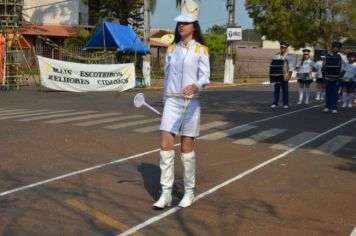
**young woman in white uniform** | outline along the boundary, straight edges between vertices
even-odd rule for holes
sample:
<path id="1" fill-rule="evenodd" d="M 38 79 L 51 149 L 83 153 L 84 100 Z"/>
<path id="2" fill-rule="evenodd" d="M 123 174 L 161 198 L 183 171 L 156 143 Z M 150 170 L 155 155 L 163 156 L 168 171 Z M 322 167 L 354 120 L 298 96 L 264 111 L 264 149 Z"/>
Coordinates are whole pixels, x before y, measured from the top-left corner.
<path id="1" fill-rule="evenodd" d="M 354 81 L 356 81 L 356 56 L 355 52 L 349 52 L 347 55 L 348 62 L 343 69 L 343 76 L 341 79 L 341 87 L 343 91 L 343 101 L 342 108 L 352 108 L 353 94 L 354 90 Z"/>
<path id="2" fill-rule="evenodd" d="M 298 76 L 299 90 L 299 99 L 298 104 L 301 104 L 303 101 L 303 95 L 305 92 L 305 104 L 309 104 L 310 92 L 310 85 L 313 81 L 313 79 L 311 73 L 313 71 L 314 67 L 314 63 L 310 58 L 310 50 L 308 49 L 303 49 L 303 57 L 301 62 L 300 63 L 297 67 Z"/>
<path id="3" fill-rule="evenodd" d="M 164 72 L 165 76 L 164 85 L 164 107 L 160 129 L 161 131 L 161 142 L 160 161 L 162 194 L 157 202 L 153 205 L 155 209 L 162 209 L 167 206 L 170 206 L 172 201 L 172 190 L 174 179 L 174 143 L 175 137 L 180 131 L 181 137 L 181 155 L 180 155 L 184 170 L 183 174 L 184 182 L 184 195 L 179 204 L 180 207 L 187 207 L 191 205 L 194 199 L 195 179 L 195 163 L 194 140 L 199 134 L 201 109 L 200 111 L 199 94 L 205 86 L 209 83 L 210 69 L 208 50 L 203 44 L 203 40 L 199 25 L 197 20 L 198 16 L 198 4 L 192 0 L 186 0 L 181 5 L 181 15 L 175 18 L 177 23 L 174 43 L 168 48 L 166 56 Z"/>

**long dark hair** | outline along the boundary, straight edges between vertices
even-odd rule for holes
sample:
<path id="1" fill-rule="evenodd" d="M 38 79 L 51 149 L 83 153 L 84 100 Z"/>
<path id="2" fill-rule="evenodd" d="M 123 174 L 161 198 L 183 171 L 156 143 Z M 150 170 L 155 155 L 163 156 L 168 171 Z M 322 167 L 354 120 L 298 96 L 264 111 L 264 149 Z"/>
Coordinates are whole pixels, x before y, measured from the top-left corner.
<path id="1" fill-rule="evenodd" d="M 195 30 L 193 33 L 193 39 L 199 43 L 203 45 L 205 45 L 205 44 L 202 33 L 201 34 L 201 29 L 199 24 L 198 21 L 194 21 L 196 22 L 193 22 L 193 26 Z M 179 22 L 177 22 L 175 30 L 175 34 L 174 43 L 177 43 L 181 41 L 181 37 L 179 33 L 178 26 L 179 28 Z"/>

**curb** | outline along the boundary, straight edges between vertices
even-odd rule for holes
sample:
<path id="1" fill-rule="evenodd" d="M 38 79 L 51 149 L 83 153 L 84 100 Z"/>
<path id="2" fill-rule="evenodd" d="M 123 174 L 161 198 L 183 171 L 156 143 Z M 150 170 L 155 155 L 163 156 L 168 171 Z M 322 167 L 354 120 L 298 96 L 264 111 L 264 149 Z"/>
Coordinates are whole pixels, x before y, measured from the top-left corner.
<path id="1" fill-rule="evenodd" d="M 247 86 L 260 85 L 264 83 L 239 83 L 237 84 L 221 84 L 215 85 L 217 84 L 212 85 L 208 85 L 205 89 L 206 90 L 210 90 L 224 88 L 238 87 Z M 133 91 L 139 91 L 143 90 L 148 91 L 152 91 L 163 90 L 163 86 L 154 86 L 150 87 L 137 87 L 130 90 Z"/>

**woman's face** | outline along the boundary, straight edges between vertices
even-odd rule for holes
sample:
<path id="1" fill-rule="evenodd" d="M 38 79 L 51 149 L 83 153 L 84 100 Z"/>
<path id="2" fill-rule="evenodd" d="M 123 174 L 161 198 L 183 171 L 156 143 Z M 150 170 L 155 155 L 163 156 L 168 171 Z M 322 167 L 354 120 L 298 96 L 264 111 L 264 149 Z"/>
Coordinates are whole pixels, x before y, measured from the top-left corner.
<path id="1" fill-rule="evenodd" d="M 179 35 L 183 38 L 184 38 L 190 35 L 193 35 L 193 33 L 195 30 L 195 29 L 192 22 L 178 22 L 178 29 Z"/>
<path id="2" fill-rule="evenodd" d="M 355 62 L 356 61 L 356 57 L 354 56 L 350 56 L 352 57 L 348 57 L 348 60 L 350 64 Z"/>

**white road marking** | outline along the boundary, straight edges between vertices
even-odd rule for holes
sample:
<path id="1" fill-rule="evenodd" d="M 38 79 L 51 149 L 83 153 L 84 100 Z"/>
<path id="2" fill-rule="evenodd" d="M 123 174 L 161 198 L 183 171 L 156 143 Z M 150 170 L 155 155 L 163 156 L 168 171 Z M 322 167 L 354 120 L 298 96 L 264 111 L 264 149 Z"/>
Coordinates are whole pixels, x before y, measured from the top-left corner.
<path id="1" fill-rule="evenodd" d="M 22 111 L 12 111 L 2 112 L 0 115 L 3 116 L 11 115 L 24 114 L 31 112 L 33 110 L 24 110 Z"/>
<path id="2" fill-rule="evenodd" d="M 297 110 L 274 116 L 251 122 L 241 125 L 228 129 L 224 131 L 220 131 L 200 137 L 199 139 L 210 140 L 210 138 L 214 138 L 215 134 L 217 136 L 224 136 L 224 132 L 230 132 L 234 130 L 238 130 L 240 128 L 254 124 L 260 123 L 266 121 L 271 120 L 282 117 L 287 116 L 291 114 L 297 113 L 303 111 L 312 109 L 318 107 L 322 106 L 320 105 L 316 105 L 314 106 L 313 106 Z"/>
<path id="3" fill-rule="evenodd" d="M 219 121 L 212 121 L 214 122 L 205 123 L 207 124 L 202 124 L 200 127 L 200 131 L 204 131 L 209 129 L 212 128 L 224 125 L 228 123 L 229 122 Z M 159 131 L 159 125 L 154 125 L 150 126 L 141 128 L 139 128 L 132 131 L 143 133 L 147 133 L 155 131 Z"/>
<path id="4" fill-rule="evenodd" d="M 19 121 L 25 121 L 23 122 L 38 120 L 54 118 L 61 117 L 77 115 L 86 114 L 90 114 L 98 112 L 96 111 L 83 111 L 81 112 L 76 112 L 66 113 L 51 115 L 40 116 L 36 117 L 26 118 L 18 120 Z"/>
<path id="5" fill-rule="evenodd" d="M 17 192 L 32 188 L 48 183 L 58 180 L 59 180 L 79 174 L 80 174 L 94 170 L 110 165 L 126 161 L 127 160 L 133 159 L 137 157 L 140 157 L 160 151 L 160 149 L 157 149 L 153 150 L 138 154 L 128 157 L 119 159 L 111 162 L 98 165 L 84 169 L 69 173 L 59 176 L 48 179 L 42 181 L 36 182 L 32 184 L 26 185 L 0 193 L 0 197 L 8 195 Z M 248 123 L 250 124 L 253 123 L 257 123 L 268 120 L 273 119 L 277 117 L 285 116 L 287 114 L 292 114 L 297 112 L 298 111 L 302 111 L 307 110 L 312 108 L 304 108 L 306 109 L 302 109 L 288 113 L 267 118 Z M 182 144 L 178 143 L 173 146 L 179 146 Z M 349 121 L 349 124 L 350 123 L 356 119 L 352 119 L 354 120 Z M 348 123 L 344 123 L 345 125 Z"/>
<path id="6" fill-rule="evenodd" d="M 90 115 L 86 115 L 73 117 L 58 119 L 54 120 L 46 121 L 43 123 L 57 124 L 62 123 L 75 121 L 82 120 L 89 120 L 89 119 L 105 117 L 112 116 L 116 116 L 120 115 L 120 113 L 114 112 L 110 113 L 96 114 Z"/>
<path id="7" fill-rule="evenodd" d="M 103 127 L 103 128 L 110 129 L 117 129 L 124 128 L 137 125 L 145 124 L 148 123 L 157 122 L 160 120 L 157 118 L 153 118 L 149 119 L 141 120 L 136 121 L 126 122 L 112 125 Z"/>
<path id="8" fill-rule="evenodd" d="M 317 148 L 313 150 L 310 151 L 310 153 L 323 155 L 324 154 L 332 154 L 341 148 L 346 145 L 354 139 L 354 138 L 350 136 L 338 135 L 337 136 L 333 138 L 325 143 L 321 145 Z"/>
<path id="9" fill-rule="evenodd" d="M 356 226 L 351 233 L 350 236 L 356 236 Z"/>
<path id="10" fill-rule="evenodd" d="M 214 141 L 229 136 L 240 133 L 245 132 L 252 129 L 256 128 L 258 126 L 248 125 L 242 125 L 244 126 L 239 126 L 235 127 L 222 131 L 218 131 L 211 134 L 206 135 L 201 137 L 201 139 L 206 140 Z"/>
<path id="11" fill-rule="evenodd" d="M 263 131 L 257 134 L 253 135 L 248 138 L 239 139 L 233 142 L 234 144 L 247 145 L 252 145 L 256 143 L 267 139 L 287 131 L 287 129 L 271 128 L 271 129 Z"/>
<path id="12" fill-rule="evenodd" d="M 39 110 L 31 110 L 19 112 L 15 112 L 4 114 L 0 114 L 0 117 L 3 117 L 15 115 L 21 115 L 34 113 L 39 112 L 51 111 L 47 109 L 41 109 Z"/>
<path id="13" fill-rule="evenodd" d="M 270 148 L 273 149 L 284 150 L 288 150 L 288 149 L 298 145 L 298 144 L 303 142 L 303 141 L 311 138 L 317 135 L 317 133 L 313 132 L 302 132 L 288 139 L 281 142 L 282 143 L 272 145 Z"/>
<path id="14" fill-rule="evenodd" d="M 40 112 L 35 112 L 27 114 L 15 115 L 0 117 L 0 120 L 10 119 L 19 118 L 35 116 L 47 114 L 54 114 L 64 112 L 68 112 L 71 110 L 59 110 L 57 111 Z"/>
<path id="15" fill-rule="evenodd" d="M 195 202 L 209 195 L 230 184 L 268 165 L 282 158 L 295 151 L 301 147 L 325 135 L 346 125 L 356 121 L 356 117 L 355 119 L 350 120 L 335 127 L 313 137 L 286 151 L 281 154 L 270 159 L 230 179 L 212 188 L 207 191 L 202 193 L 195 197 L 194 202 Z M 118 235 L 119 236 L 127 236 L 132 234 L 143 228 L 164 218 L 182 209 L 177 206 L 166 211 L 147 220 Z"/>
<path id="16" fill-rule="evenodd" d="M 5 196 L 10 194 L 28 189 L 58 180 L 60 180 L 69 177 L 87 172 L 108 166 L 114 164 L 140 157 L 160 151 L 160 149 L 157 149 L 145 152 L 131 156 L 123 158 L 110 162 L 94 166 L 84 169 L 72 172 L 59 176 L 48 179 L 31 184 L 27 185 L 0 193 L 0 197 Z M 180 145 L 180 143 L 174 145 L 175 147 Z"/>
<path id="17" fill-rule="evenodd" d="M 7 110 L 0 111 L 0 114 L 2 114 L 14 112 L 28 111 L 28 109 L 5 109 Z"/>
<path id="18" fill-rule="evenodd" d="M 146 117 L 143 115 L 129 115 L 131 116 L 126 116 L 110 118 L 102 119 L 91 121 L 76 123 L 72 125 L 79 126 L 88 126 L 101 124 L 106 123 L 114 122 L 123 120 L 139 118 Z"/>

